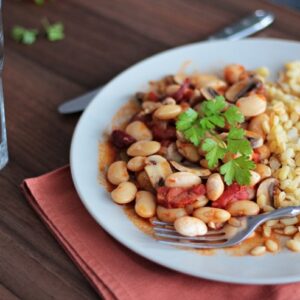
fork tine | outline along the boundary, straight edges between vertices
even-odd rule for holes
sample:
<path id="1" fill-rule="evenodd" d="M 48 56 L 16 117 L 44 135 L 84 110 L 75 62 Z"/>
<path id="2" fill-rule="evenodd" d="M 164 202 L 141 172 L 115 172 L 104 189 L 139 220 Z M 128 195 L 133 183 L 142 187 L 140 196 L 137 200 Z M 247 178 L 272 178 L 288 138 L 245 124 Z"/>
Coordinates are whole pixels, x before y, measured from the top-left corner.
<path id="1" fill-rule="evenodd" d="M 156 236 L 159 237 L 176 240 L 187 241 L 207 242 L 217 241 L 222 242 L 226 241 L 226 240 L 222 235 L 218 236 L 205 236 L 191 237 L 179 235 L 162 233 L 160 232 L 156 232 Z"/>
<path id="2" fill-rule="evenodd" d="M 174 229 L 161 227 L 153 227 L 154 231 L 160 233 L 172 233 L 174 235 L 181 236 L 183 235 L 178 234 Z M 204 236 L 219 236 L 225 234 L 225 232 L 221 230 L 217 231 L 208 231 L 208 233 Z"/>
<path id="3" fill-rule="evenodd" d="M 216 243 L 194 243 L 190 242 L 188 243 L 178 242 L 163 240 L 158 240 L 160 243 L 168 245 L 177 246 L 185 248 L 188 247 L 188 248 L 201 249 L 213 249 L 226 247 L 228 242 Z"/>
<path id="4" fill-rule="evenodd" d="M 174 225 L 171 223 L 164 222 L 156 220 L 154 220 L 150 223 L 152 223 L 153 227 L 154 230 L 158 230 L 173 233 L 171 232 L 176 232 L 174 228 Z M 206 235 L 206 236 L 211 235 L 223 234 L 225 232 L 221 229 L 219 230 L 214 230 L 214 229 L 212 230 L 208 230 L 208 232 Z"/>
<path id="5" fill-rule="evenodd" d="M 171 223 L 169 223 L 157 220 L 153 220 L 150 222 L 154 225 L 168 226 L 172 226 L 173 228 L 173 224 Z"/>

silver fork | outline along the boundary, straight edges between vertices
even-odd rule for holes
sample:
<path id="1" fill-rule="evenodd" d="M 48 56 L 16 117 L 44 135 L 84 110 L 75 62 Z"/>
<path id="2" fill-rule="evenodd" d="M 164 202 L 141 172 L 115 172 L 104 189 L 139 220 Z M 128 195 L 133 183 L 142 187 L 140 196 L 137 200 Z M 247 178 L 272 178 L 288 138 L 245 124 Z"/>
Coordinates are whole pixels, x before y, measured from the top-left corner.
<path id="1" fill-rule="evenodd" d="M 3 61 L 4 55 L 3 40 L 4 42 L 3 34 L 2 15 L 0 12 L 0 130 L 1 128 L 0 135 L 0 166 L 0 170 L 7 164 L 8 160 L 8 149 L 7 144 L 6 125 L 5 121 L 4 102 L 2 82 Z M 2 1 L 0 0 L 0 10 L 2 10 Z"/>
<path id="2" fill-rule="evenodd" d="M 194 237 L 187 237 L 181 235 L 175 231 L 173 224 L 154 220 L 152 222 L 155 235 L 159 242 L 169 245 L 203 249 L 220 248 L 229 247 L 238 244 L 250 236 L 253 231 L 260 225 L 266 221 L 271 220 L 296 216 L 300 214 L 300 206 L 292 206 L 288 207 L 282 208 L 273 211 L 255 216 L 245 217 L 239 218 L 240 226 L 236 227 L 228 224 L 219 230 L 209 230 L 206 235 Z"/>

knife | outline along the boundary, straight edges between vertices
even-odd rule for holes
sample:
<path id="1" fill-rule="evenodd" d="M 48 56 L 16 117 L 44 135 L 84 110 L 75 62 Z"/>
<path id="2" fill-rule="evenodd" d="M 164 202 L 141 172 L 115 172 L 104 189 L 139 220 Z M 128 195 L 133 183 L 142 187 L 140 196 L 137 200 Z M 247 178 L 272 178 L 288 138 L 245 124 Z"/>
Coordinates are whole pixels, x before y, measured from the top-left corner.
<path id="1" fill-rule="evenodd" d="M 225 39 L 230 40 L 238 40 L 249 36 L 257 32 L 262 30 L 272 24 L 275 18 L 274 14 L 270 12 L 262 10 L 256 10 L 254 13 L 227 27 L 213 35 L 208 38 L 209 42 L 211 40 Z M 83 111 L 87 106 L 94 98 L 98 94 L 102 87 L 96 89 L 75 98 L 71 100 L 65 102 L 58 107 L 59 113 L 64 114 L 69 114 L 77 112 Z"/>

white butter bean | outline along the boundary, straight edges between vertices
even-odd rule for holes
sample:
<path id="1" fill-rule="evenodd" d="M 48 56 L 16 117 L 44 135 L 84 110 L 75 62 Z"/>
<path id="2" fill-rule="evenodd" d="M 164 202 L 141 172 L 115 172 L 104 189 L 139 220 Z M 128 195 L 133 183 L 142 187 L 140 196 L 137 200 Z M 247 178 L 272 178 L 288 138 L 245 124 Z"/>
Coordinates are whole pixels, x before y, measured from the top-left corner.
<path id="1" fill-rule="evenodd" d="M 207 195 L 209 200 L 214 201 L 218 199 L 222 194 L 224 191 L 224 184 L 222 178 L 219 173 L 214 173 L 209 176 L 207 181 L 206 186 Z"/>
<path id="2" fill-rule="evenodd" d="M 155 215 L 156 207 L 156 197 L 151 193 L 147 191 L 138 191 L 136 194 L 135 212 L 140 216 L 144 218 L 149 218 L 154 216 Z"/>
<path id="3" fill-rule="evenodd" d="M 198 197 L 196 201 L 191 204 L 192 205 L 194 209 L 199 208 L 204 206 L 209 202 L 208 198 L 204 195 L 202 195 Z"/>
<path id="4" fill-rule="evenodd" d="M 167 104 L 160 107 L 154 112 L 154 117 L 161 120 L 170 120 L 175 118 L 180 114 L 182 110 L 180 106 L 178 105 Z"/>
<path id="5" fill-rule="evenodd" d="M 142 171 L 144 169 L 145 165 L 145 157 L 141 156 L 137 156 L 132 158 L 127 162 L 127 167 L 130 171 L 137 172 Z"/>
<path id="6" fill-rule="evenodd" d="M 280 223 L 284 224 L 285 225 L 294 225 L 298 223 L 299 222 L 297 217 L 290 217 L 292 218 L 288 218 L 280 219 Z"/>
<path id="7" fill-rule="evenodd" d="M 237 102 L 236 104 L 241 112 L 245 117 L 253 117 L 265 112 L 267 105 L 267 104 L 266 100 L 264 96 L 254 94 L 249 96 L 240 98 Z"/>
<path id="8" fill-rule="evenodd" d="M 129 175 L 127 170 L 126 163 L 125 161 L 116 161 L 111 164 L 108 169 L 107 176 L 108 179 L 112 184 L 117 185 L 121 183 L 129 180 Z"/>
<path id="9" fill-rule="evenodd" d="M 165 185 L 168 187 L 177 187 L 188 188 L 201 183 L 201 181 L 200 177 L 199 177 L 194 174 L 187 172 L 177 172 L 168 176 L 165 181 Z"/>
<path id="10" fill-rule="evenodd" d="M 300 241 L 296 240 L 295 240 L 291 239 L 293 240 L 289 240 L 286 242 L 286 246 L 291 250 L 295 252 L 300 252 Z"/>
<path id="11" fill-rule="evenodd" d="M 258 246 L 254 248 L 250 251 L 250 253 L 251 255 L 255 256 L 259 256 L 265 254 L 266 250 L 266 247 L 264 246 Z"/>
<path id="12" fill-rule="evenodd" d="M 224 69 L 224 74 L 225 80 L 231 84 L 238 82 L 240 76 L 245 70 L 245 69 L 242 65 L 236 64 L 229 64 L 231 65 L 227 65 Z"/>
<path id="13" fill-rule="evenodd" d="M 126 133 L 130 135 L 138 141 L 145 140 L 149 141 L 153 139 L 152 133 L 144 123 L 140 121 L 135 121 L 128 124 L 125 130 Z"/>
<path id="14" fill-rule="evenodd" d="M 162 206 L 157 206 L 156 213 L 159 220 L 166 222 L 172 223 L 177 219 L 183 216 L 185 216 L 187 215 L 187 211 L 183 208 L 166 208 Z"/>
<path id="15" fill-rule="evenodd" d="M 270 167 L 267 166 L 263 164 L 257 164 L 256 167 L 255 171 L 260 175 L 261 179 L 262 180 L 266 178 L 271 176 L 272 172 L 270 168 Z"/>
<path id="16" fill-rule="evenodd" d="M 174 223 L 175 230 L 179 233 L 184 236 L 198 236 L 205 235 L 207 232 L 207 228 L 206 224 L 202 221 L 196 218 L 188 216 L 184 216 L 176 220 Z"/>
<path id="17" fill-rule="evenodd" d="M 168 85 L 166 88 L 166 94 L 171 96 L 172 95 L 177 92 L 180 87 L 180 85 L 176 84 L 170 84 L 172 85 Z"/>
<path id="18" fill-rule="evenodd" d="M 254 171 L 250 170 L 250 184 L 248 185 L 252 186 L 256 185 L 260 180 L 261 178 L 260 174 Z"/>
<path id="19" fill-rule="evenodd" d="M 138 141 L 133 144 L 127 149 L 127 154 L 130 156 L 148 156 L 154 154 L 159 151 L 159 150 L 161 146 L 159 142 L 153 141 Z"/>
<path id="20" fill-rule="evenodd" d="M 292 225 L 289 225 L 285 227 L 284 230 L 284 234 L 287 235 L 293 235 L 298 232 L 298 230 L 296 226 Z"/>
<path id="21" fill-rule="evenodd" d="M 268 251 L 273 252 L 277 252 L 279 248 L 278 243 L 271 239 L 267 239 L 265 243 L 265 245 Z"/>
<path id="22" fill-rule="evenodd" d="M 232 216 L 246 216 L 257 215 L 259 212 L 259 207 L 255 202 L 248 200 L 241 200 L 239 201 L 238 201 L 231 203 L 227 209 Z"/>
<path id="23" fill-rule="evenodd" d="M 216 223 L 221 223 L 225 222 L 229 220 L 231 216 L 229 212 L 223 209 L 210 207 L 200 207 L 193 212 L 193 216 L 200 219 L 204 222 L 207 223 L 211 222 Z"/>
<path id="24" fill-rule="evenodd" d="M 125 204 L 130 202 L 134 200 L 137 190 L 136 185 L 131 182 L 123 182 L 119 184 L 118 187 L 111 192 L 111 196 L 114 202 L 118 203 L 119 204 Z"/>

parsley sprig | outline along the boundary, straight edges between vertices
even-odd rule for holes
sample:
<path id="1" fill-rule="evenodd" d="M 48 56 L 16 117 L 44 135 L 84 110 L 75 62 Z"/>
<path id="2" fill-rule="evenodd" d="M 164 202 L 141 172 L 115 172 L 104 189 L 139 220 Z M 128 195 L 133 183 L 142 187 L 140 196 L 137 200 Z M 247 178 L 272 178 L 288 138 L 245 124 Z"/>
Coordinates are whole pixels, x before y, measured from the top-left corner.
<path id="1" fill-rule="evenodd" d="M 229 161 L 220 167 L 220 172 L 223 176 L 224 174 L 224 178 L 225 182 L 229 185 L 232 184 L 234 178 L 240 185 L 248 185 L 250 181 L 250 170 L 254 169 L 255 167 L 255 163 L 245 156 L 241 156 L 239 157 Z"/>
<path id="2" fill-rule="evenodd" d="M 207 132 L 211 132 L 217 127 L 224 128 L 226 122 L 232 126 L 235 126 L 239 123 L 243 122 L 244 118 L 236 106 L 232 106 L 224 111 L 227 105 L 223 96 L 218 96 L 213 99 L 203 102 L 199 113 L 191 108 L 186 111 L 180 115 L 178 120 L 176 123 L 176 128 L 184 134 L 187 139 L 191 141 L 194 145 L 199 146 L 200 142 L 204 137 Z"/>
<path id="3" fill-rule="evenodd" d="M 57 41 L 63 40 L 65 36 L 64 33 L 64 25 L 60 22 L 55 23 L 51 24 L 50 23 L 48 20 L 49 19 L 43 19 L 42 22 L 46 35 L 47 39 L 52 42 Z"/>
<path id="4" fill-rule="evenodd" d="M 190 108 L 180 115 L 176 124 L 176 128 L 184 134 L 185 138 L 198 147 L 202 143 L 201 147 L 206 153 L 205 157 L 208 163 L 209 168 L 213 168 L 217 166 L 218 162 L 223 159 L 227 154 L 233 158 L 221 166 L 220 173 L 224 175 L 224 179 L 227 185 L 231 184 L 235 181 L 242 185 L 248 185 L 250 182 L 250 170 L 254 168 L 255 164 L 251 161 L 249 157 L 252 153 L 252 149 L 250 143 L 245 137 L 245 131 L 241 128 L 237 128 L 238 124 L 244 122 L 244 117 L 236 106 L 233 105 L 227 108 L 227 104 L 223 96 L 218 96 L 213 99 L 203 102 L 198 112 Z M 232 127 L 223 141 L 215 130 L 225 127 L 226 123 Z"/>
<path id="5" fill-rule="evenodd" d="M 37 5 L 41 5 L 45 4 L 45 0 L 34 0 L 34 3 Z"/>
<path id="6" fill-rule="evenodd" d="M 36 29 L 30 29 L 20 26 L 14 26 L 11 33 L 14 40 L 16 40 L 16 41 L 26 45 L 32 45 L 36 41 L 39 31 Z"/>

